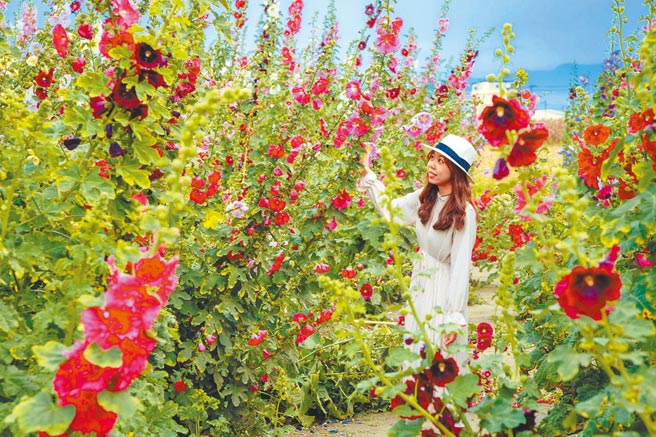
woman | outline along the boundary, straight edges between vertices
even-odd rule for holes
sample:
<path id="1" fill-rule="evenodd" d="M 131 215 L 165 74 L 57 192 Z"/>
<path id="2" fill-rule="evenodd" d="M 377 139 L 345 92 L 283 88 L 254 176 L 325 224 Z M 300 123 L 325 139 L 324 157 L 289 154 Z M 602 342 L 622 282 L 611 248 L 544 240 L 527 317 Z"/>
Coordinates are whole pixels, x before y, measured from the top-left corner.
<path id="1" fill-rule="evenodd" d="M 467 345 L 467 306 L 471 257 L 476 235 L 477 223 L 477 214 L 472 202 L 469 170 L 476 156 L 473 146 L 464 138 L 449 134 L 434 146 L 424 145 L 428 155 L 426 181 L 423 188 L 392 201 L 392 205 L 400 211 L 399 217 L 394 220 L 401 224 L 414 225 L 420 249 L 420 258 L 414 265 L 410 289 L 414 305 L 420 319 L 424 321 L 427 314 L 431 315 L 427 330 L 430 341 L 436 348 L 441 349 L 454 344 Z M 358 182 L 360 190 L 367 192 L 377 210 L 389 221 L 389 213 L 382 204 L 382 192 L 385 188 L 369 167 L 369 149 L 362 156 L 361 178 Z M 441 334 L 434 329 L 450 322 L 461 326 L 463 334 L 450 333 Z M 466 346 L 452 355 L 462 370 L 467 359 Z M 415 332 L 418 326 L 413 316 L 409 315 L 405 317 L 407 330 Z M 419 352 L 419 345 L 414 345 L 412 349 Z"/>

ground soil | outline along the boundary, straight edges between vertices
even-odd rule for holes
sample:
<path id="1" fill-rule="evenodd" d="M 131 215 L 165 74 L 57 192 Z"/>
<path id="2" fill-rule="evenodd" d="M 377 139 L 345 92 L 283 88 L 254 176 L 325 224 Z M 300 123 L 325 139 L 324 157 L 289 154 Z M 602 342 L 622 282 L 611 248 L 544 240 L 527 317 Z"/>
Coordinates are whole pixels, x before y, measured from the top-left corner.
<path id="1" fill-rule="evenodd" d="M 350 420 L 329 422 L 317 424 L 310 428 L 295 430 L 285 435 L 288 437 L 386 437 L 388 429 L 398 420 L 397 416 L 390 412 L 382 412 L 380 413 L 368 413 L 356 416 Z M 469 323 L 476 324 L 483 321 L 491 322 L 498 311 L 494 301 L 494 295 L 497 288 L 493 285 L 488 285 L 473 293 L 469 308 Z"/>

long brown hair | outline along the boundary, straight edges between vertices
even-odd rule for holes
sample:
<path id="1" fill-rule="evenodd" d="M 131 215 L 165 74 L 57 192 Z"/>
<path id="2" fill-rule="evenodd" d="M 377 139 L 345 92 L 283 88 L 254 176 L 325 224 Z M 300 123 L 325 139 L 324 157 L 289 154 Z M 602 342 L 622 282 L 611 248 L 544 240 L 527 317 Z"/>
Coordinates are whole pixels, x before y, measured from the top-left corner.
<path id="1" fill-rule="evenodd" d="M 453 226 L 458 230 L 462 230 L 464 226 L 465 222 L 466 209 L 468 204 L 474 206 L 470 184 L 466 173 L 447 159 L 444 160 L 451 172 L 452 193 L 447 199 L 446 203 L 440 213 L 437 220 L 432 227 L 436 230 L 446 230 Z M 426 180 L 423 189 L 419 196 L 420 206 L 417 212 L 422 224 L 426 224 L 430 218 L 434 206 L 438 197 L 438 186 L 430 183 Z M 478 212 L 474 207 L 476 214 L 478 220 Z"/>

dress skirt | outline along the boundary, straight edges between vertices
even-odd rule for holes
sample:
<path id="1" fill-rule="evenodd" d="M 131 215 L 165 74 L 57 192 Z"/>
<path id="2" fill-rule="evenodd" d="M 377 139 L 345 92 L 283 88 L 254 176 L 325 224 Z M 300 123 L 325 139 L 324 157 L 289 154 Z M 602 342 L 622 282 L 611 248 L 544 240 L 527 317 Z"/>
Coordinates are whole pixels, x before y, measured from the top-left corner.
<path id="1" fill-rule="evenodd" d="M 420 257 L 414 264 L 410 287 L 412 301 L 420 321 L 425 319 L 426 315 L 431 314 L 426 326 L 427 335 L 435 349 L 440 351 L 444 357 L 453 357 L 461 370 L 465 368 L 468 355 L 467 351 L 451 353 L 443 346 L 443 337 L 444 333 L 439 331 L 440 325 L 444 325 L 444 318 L 441 311 L 446 305 L 449 289 L 451 266 L 432 257 L 423 251 L 419 251 Z M 412 333 L 418 330 L 418 323 L 409 311 L 405 318 L 405 328 Z M 457 335 L 456 344 L 466 345 L 468 341 L 466 325 L 459 328 L 465 332 Z M 410 349 L 418 354 L 423 342 L 419 341 L 410 345 Z M 468 317 L 465 307 L 464 316 L 467 321 Z M 449 349 L 455 345 L 452 344 Z"/>

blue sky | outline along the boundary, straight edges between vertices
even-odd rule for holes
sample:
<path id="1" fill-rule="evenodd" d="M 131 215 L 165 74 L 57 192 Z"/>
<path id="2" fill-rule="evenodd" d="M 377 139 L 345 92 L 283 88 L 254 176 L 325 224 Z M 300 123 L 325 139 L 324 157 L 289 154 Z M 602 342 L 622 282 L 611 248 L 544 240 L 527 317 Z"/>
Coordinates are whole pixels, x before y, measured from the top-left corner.
<path id="1" fill-rule="evenodd" d="M 500 63 L 493 55 L 495 49 L 502 46 L 501 29 L 504 23 L 511 23 L 516 36 L 514 43 L 516 54 L 512 60 L 512 66 L 527 69 L 549 70 L 563 63 L 591 64 L 600 63 L 611 52 L 606 34 L 613 23 L 612 0 L 452 0 L 447 16 L 450 22 L 449 32 L 443 41 L 443 57 L 457 60 L 466 42 L 470 29 L 475 29 L 479 37 L 492 28 L 496 29 L 480 47 L 480 54 L 475 73 L 479 77 L 483 77 L 488 73 L 498 71 Z M 444 2 L 440 0 L 398 0 L 394 6 L 396 15 L 404 19 L 404 34 L 412 26 L 418 37 L 419 59 L 423 60 L 430 53 L 438 19 Z M 341 46 L 346 47 L 351 40 L 356 39 L 365 21 L 364 8 L 371 0 L 335 0 Z M 630 33 L 642 26 L 638 19 L 647 12 L 641 0 L 626 0 L 624 5 L 629 22 L 626 26 Z M 319 13 L 319 23 L 323 22 L 327 0 L 304 0 L 302 39 L 314 13 Z M 254 32 L 261 9 L 262 0 L 249 0 L 249 31 Z M 280 0 L 281 12 L 285 18 L 290 0 Z"/>

